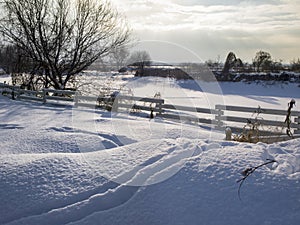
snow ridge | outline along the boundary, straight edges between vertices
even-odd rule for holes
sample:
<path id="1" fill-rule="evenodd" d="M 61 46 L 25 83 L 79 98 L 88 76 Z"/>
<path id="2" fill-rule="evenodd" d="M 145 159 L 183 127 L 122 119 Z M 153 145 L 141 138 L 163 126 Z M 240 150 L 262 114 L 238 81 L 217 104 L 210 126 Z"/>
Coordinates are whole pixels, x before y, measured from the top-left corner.
<path id="1" fill-rule="evenodd" d="M 47 224 L 66 224 L 80 220 L 94 213 L 112 209 L 112 208 L 120 206 L 130 200 L 138 191 L 143 184 L 146 185 L 156 182 L 162 181 L 167 178 L 165 177 L 170 175 L 169 170 L 171 167 L 176 173 L 189 157 L 195 152 L 193 148 L 184 149 L 187 145 L 186 143 L 183 147 L 177 146 L 169 148 L 165 154 L 158 155 L 151 158 L 146 161 L 139 166 L 115 179 L 116 180 L 124 182 L 123 184 L 118 184 L 112 181 L 110 181 L 97 190 L 99 192 L 84 199 L 84 195 L 76 196 L 77 201 L 64 206 L 53 209 L 47 212 L 39 211 L 40 214 L 28 216 L 24 218 L 20 218 L 10 222 L 7 224 L 41 224 L 45 221 L 52 221 Z M 146 183 L 150 177 L 150 183 Z M 166 176 L 161 176 L 164 172 Z"/>

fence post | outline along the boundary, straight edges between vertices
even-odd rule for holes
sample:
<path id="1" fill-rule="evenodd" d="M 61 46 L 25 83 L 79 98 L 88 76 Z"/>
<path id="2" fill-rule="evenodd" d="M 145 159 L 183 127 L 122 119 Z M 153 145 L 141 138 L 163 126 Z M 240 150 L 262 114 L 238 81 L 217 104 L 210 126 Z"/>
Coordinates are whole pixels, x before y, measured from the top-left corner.
<path id="1" fill-rule="evenodd" d="M 46 104 L 46 96 L 47 92 L 46 89 L 43 89 L 43 103 Z"/>
<path id="2" fill-rule="evenodd" d="M 112 97 L 112 111 L 114 112 L 118 112 L 118 105 L 119 101 L 117 95 L 116 97 Z"/>
<path id="3" fill-rule="evenodd" d="M 295 129 L 294 134 L 300 134 L 300 112 L 298 112 L 298 117 L 295 118 L 295 123 L 299 126 L 297 127 L 299 128 Z"/>
<path id="4" fill-rule="evenodd" d="M 159 116 L 162 115 L 162 103 L 158 103 L 158 114 Z"/>
<path id="5" fill-rule="evenodd" d="M 12 98 L 12 100 L 16 100 L 16 98 L 15 93 L 16 95 L 15 90 L 15 84 L 13 84 L 12 89 L 10 90 L 12 90 L 11 94 Z"/>
<path id="6" fill-rule="evenodd" d="M 76 90 L 74 97 L 74 107 L 77 107 L 78 105 L 78 91 Z"/>
<path id="7" fill-rule="evenodd" d="M 3 92 L 4 86 L 1 82 L 0 84 L 0 94 L 3 95 Z M 4 82 L 4 84 L 5 84 L 5 83 Z"/>
<path id="8" fill-rule="evenodd" d="M 297 120 L 298 118 L 298 125 L 297 134 L 300 134 L 300 112 L 299 112 L 298 116 Z"/>
<path id="9" fill-rule="evenodd" d="M 216 124 L 215 129 L 219 130 L 223 130 L 223 124 L 222 117 L 224 114 L 223 108 L 224 109 L 227 107 L 223 105 L 215 105 L 216 114 L 215 115 L 215 120 Z"/>
<path id="10" fill-rule="evenodd" d="M 161 116 L 163 112 L 163 105 L 165 102 L 165 101 L 163 98 L 162 101 L 158 103 L 158 115 Z"/>
<path id="11" fill-rule="evenodd" d="M 19 97 L 21 93 L 19 92 L 21 92 L 20 87 L 15 87 L 16 95 L 16 99 L 19 99 Z"/>

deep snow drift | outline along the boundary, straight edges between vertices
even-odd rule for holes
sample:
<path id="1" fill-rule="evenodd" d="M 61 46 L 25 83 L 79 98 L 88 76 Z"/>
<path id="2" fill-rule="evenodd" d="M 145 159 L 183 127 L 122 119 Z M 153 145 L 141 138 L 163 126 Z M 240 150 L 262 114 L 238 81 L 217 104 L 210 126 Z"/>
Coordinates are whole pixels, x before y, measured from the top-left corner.
<path id="1" fill-rule="evenodd" d="M 14 101 L 0 95 L 0 224 L 105 224 L 149 224 L 153 225 L 202 224 L 300 224 L 300 139 L 267 145 L 262 143 L 254 144 L 223 141 L 224 134 L 194 125 L 169 121 L 158 118 L 151 120 L 132 114 L 119 114 L 102 111 L 64 106 L 43 105 L 39 103 Z M 293 98 L 300 102 L 299 87 L 293 84 L 264 87 L 256 84 L 230 83 L 221 84 L 222 96 L 214 90 L 210 92 L 202 93 L 189 82 L 181 83 L 168 80 L 164 83 L 154 78 L 149 78 L 147 82 L 120 80 L 132 89 L 135 95 L 153 96 L 157 91 L 161 92 L 162 97 L 178 104 L 202 104 L 220 99 L 227 104 L 248 105 L 285 109 L 288 101 Z M 242 177 L 240 172 L 249 167 L 264 163 L 267 159 L 274 159 L 279 162 L 258 169 L 246 180 L 241 189 L 241 201 L 237 195 L 238 185 L 236 181 Z M 205 88 L 213 84 L 204 84 Z M 299 111 L 298 104 L 295 110 Z"/>

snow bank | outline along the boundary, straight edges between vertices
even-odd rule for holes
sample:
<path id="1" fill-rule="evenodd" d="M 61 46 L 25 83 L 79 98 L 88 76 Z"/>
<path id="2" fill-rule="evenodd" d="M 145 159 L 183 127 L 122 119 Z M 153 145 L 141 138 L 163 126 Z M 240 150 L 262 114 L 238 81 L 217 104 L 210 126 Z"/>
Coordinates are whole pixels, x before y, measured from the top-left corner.
<path id="1" fill-rule="evenodd" d="M 168 141 L 160 152 L 156 151 L 150 155 L 144 154 L 144 158 L 132 157 L 129 161 L 135 161 L 138 167 L 129 169 L 124 166 L 123 152 L 119 149 L 110 150 L 114 157 L 108 157 L 104 152 L 90 153 L 84 153 L 84 161 L 81 155 L 65 154 L 61 155 L 53 154 L 30 155 L 31 160 L 26 162 L 20 160 L 25 155 L 17 155 L 2 157 L 1 174 L 7 175 L 1 182 L 2 197 L 5 195 L 1 221 L 10 224 L 73 224 L 298 224 L 300 220 L 299 208 L 300 144 L 299 140 L 269 145 L 263 144 L 244 144 L 221 141 L 211 142 L 203 140 L 197 143 L 182 139 L 181 143 Z M 278 164 L 261 168 L 248 178 L 242 187 L 240 201 L 237 194 L 238 186 L 236 182 L 241 177 L 240 172 L 250 166 L 255 166 L 265 162 L 266 158 L 271 158 L 277 160 Z M 115 164 L 115 159 L 120 167 L 112 173 L 123 178 L 123 183 L 117 183 L 102 176 L 104 167 L 108 166 L 105 162 Z M 193 152 L 192 156 L 188 155 L 182 156 L 182 151 L 173 150 L 172 154 L 167 152 L 174 148 Z M 154 182 L 173 171 L 177 171 L 172 176 L 157 183 Z M 128 185 L 135 179 L 145 185 L 135 186 Z M 139 144 L 140 149 L 145 148 L 149 151 L 149 143 Z M 139 154 L 138 150 L 131 155 Z"/>
<path id="2" fill-rule="evenodd" d="M 80 108 L 63 107 L 16 101 L 0 96 L 0 175 L 0 224 L 47 224 L 51 225 L 64 224 L 115 224 L 149 225 L 210 224 L 258 224 L 285 224 L 298 225 L 300 221 L 300 139 L 268 145 L 262 143 L 254 144 L 223 141 L 225 135 L 205 128 L 158 119 L 151 120 L 130 114 L 117 114 Z M 192 84 L 180 84 L 168 79 L 168 85 L 162 85 L 162 97 L 181 104 L 187 103 L 186 99 L 196 99 L 194 103 L 207 102 L 206 98 L 222 98 L 225 102 L 240 105 L 254 104 L 263 106 L 284 107 L 290 98 L 300 99 L 297 86 L 268 87 L 240 84 L 222 84 L 223 96 L 219 95 L 213 90 L 204 94 L 192 88 Z M 238 196 L 238 185 L 236 181 L 242 177 L 241 173 L 244 169 L 264 163 L 267 159 L 274 159 L 278 162 L 258 169 L 246 180 L 241 189 L 241 201 Z M 146 85 L 140 84 L 132 89 L 138 93 L 144 88 L 144 95 L 148 97 L 154 84 L 150 79 Z M 175 92 L 184 94 L 171 98 Z"/>

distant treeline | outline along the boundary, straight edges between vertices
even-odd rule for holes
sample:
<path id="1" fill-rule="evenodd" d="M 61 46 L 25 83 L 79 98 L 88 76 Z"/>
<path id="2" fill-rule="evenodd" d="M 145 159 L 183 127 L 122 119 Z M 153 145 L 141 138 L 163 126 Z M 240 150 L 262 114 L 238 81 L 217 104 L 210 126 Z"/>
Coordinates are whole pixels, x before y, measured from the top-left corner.
<path id="1" fill-rule="evenodd" d="M 236 82 L 243 81 L 249 82 L 258 81 L 270 81 L 295 82 L 300 83 L 300 59 L 294 60 L 288 64 L 284 64 L 280 61 L 273 60 L 270 53 L 263 51 L 258 51 L 253 59 L 252 63 L 244 62 L 232 52 L 229 52 L 224 63 L 219 60 L 208 60 L 203 63 L 178 63 L 173 65 L 153 62 L 147 52 L 143 51 L 140 52 L 133 52 L 130 60 L 118 60 L 119 62 L 117 68 L 113 67 L 114 63 L 110 64 L 106 62 L 105 71 L 110 68 L 111 70 L 119 68 L 123 66 L 120 70 L 122 72 L 131 71 L 137 76 L 152 76 L 171 77 L 177 79 L 197 79 L 209 81 L 209 80 L 228 81 Z M 33 74 L 40 74 L 42 72 L 37 64 L 29 58 L 24 56 L 25 54 L 18 47 L 11 45 L 10 45 L 0 47 L 0 68 L 4 70 L 6 74 L 20 74 L 24 73 Z M 94 65 L 93 68 L 102 71 L 104 61 L 101 61 L 101 66 Z M 112 55 L 122 55 L 119 50 Z M 129 57 L 124 54 L 123 53 L 123 58 Z M 129 62 L 134 62 L 136 63 L 126 64 Z"/>

